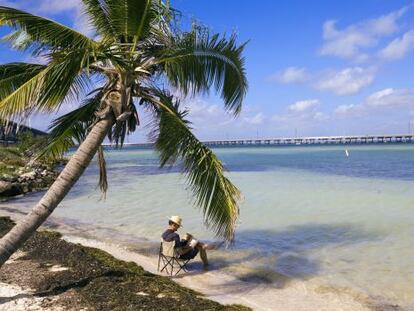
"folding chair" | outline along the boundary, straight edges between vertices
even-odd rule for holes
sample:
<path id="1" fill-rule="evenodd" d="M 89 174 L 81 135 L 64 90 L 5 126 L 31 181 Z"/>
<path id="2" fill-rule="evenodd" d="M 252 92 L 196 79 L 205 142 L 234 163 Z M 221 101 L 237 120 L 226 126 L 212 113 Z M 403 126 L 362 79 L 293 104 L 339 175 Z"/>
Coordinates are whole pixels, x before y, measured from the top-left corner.
<path id="1" fill-rule="evenodd" d="M 174 267 L 179 268 L 175 275 L 176 275 L 182 270 L 188 272 L 186 265 L 192 259 L 180 259 L 176 248 L 175 247 L 175 241 L 168 242 L 161 239 L 159 254 L 158 265 L 158 271 L 162 272 L 165 270 L 168 274 L 173 275 Z M 160 266 L 162 261 L 162 267 Z"/>

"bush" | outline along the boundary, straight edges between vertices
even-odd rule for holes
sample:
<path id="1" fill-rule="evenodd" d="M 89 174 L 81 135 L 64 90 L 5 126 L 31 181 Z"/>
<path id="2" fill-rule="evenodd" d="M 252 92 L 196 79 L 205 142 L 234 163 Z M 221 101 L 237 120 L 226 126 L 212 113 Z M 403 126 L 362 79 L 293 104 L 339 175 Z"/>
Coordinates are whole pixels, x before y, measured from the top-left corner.
<path id="1" fill-rule="evenodd" d="M 47 136 L 34 136 L 32 132 L 28 131 L 24 131 L 19 133 L 18 132 L 17 138 L 18 137 L 17 149 L 24 154 L 30 156 L 37 152 L 45 143 L 47 139 Z"/>

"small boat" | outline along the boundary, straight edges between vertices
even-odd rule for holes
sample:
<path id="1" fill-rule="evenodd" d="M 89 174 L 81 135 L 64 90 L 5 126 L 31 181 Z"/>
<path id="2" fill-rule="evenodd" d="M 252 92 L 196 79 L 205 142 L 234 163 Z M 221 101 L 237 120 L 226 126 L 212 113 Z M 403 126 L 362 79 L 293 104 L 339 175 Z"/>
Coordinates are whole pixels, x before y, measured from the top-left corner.
<path id="1" fill-rule="evenodd" d="M 345 156 L 348 157 L 349 157 L 349 153 L 347 149 L 345 149 Z"/>

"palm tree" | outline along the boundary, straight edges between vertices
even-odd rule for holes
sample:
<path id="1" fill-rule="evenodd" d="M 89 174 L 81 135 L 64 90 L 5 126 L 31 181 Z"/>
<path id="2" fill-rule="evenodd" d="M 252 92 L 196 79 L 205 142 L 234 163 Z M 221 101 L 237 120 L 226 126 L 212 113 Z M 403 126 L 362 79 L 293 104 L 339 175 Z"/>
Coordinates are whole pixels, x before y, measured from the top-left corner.
<path id="1" fill-rule="evenodd" d="M 225 177 L 223 165 L 208 147 L 202 144 L 192 133 L 191 124 L 187 119 L 187 111 L 180 109 L 180 103 L 167 91 L 172 87 L 185 96 L 205 93 L 213 86 L 222 98 L 226 109 L 235 115 L 239 113 L 247 89 L 247 85 L 242 54 L 245 44 L 237 45 L 235 36 L 228 37 L 212 34 L 206 28 L 195 25 L 189 31 L 180 31 L 176 22 L 180 15 L 163 0 L 83 0 L 85 11 L 97 33 L 91 38 L 54 21 L 8 7 L 0 6 L 0 24 L 10 27 L 13 31 L 4 38 L 16 49 L 26 51 L 45 60 L 45 64 L 11 63 L 0 65 L 0 120 L 18 120 L 37 112 L 54 112 L 67 103 L 82 99 L 80 107 L 58 118 L 52 123 L 50 139 L 41 156 L 58 157 L 75 145 L 79 146 L 57 179 L 28 215 L 0 240 L 0 266 L 18 249 L 49 216 L 77 181 L 96 153 L 100 164 L 100 187 L 105 193 L 107 186 L 102 144 L 106 136 L 117 146 L 122 146 L 125 136 L 134 131 L 139 124 L 139 113 L 150 113 L 153 128 L 151 135 L 160 157 L 160 166 L 169 165 L 180 159 L 196 203 L 202 210 L 207 227 L 213 230 L 217 235 L 232 240 L 239 207 L 240 191 Z"/>

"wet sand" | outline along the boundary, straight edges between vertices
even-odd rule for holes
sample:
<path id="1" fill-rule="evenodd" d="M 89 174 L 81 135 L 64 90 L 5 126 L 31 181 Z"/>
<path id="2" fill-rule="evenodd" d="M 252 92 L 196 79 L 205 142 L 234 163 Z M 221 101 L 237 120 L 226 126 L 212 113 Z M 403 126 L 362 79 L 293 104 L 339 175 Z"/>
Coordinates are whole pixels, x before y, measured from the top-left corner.
<path id="1" fill-rule="evenodd" d="M 204 272 L 201 267 L 201 263 L 197 259 L 190 267 L 190 272 L 186 274 L 181 274 L 173 279 L 180 284 L 187 287 L 203 293 L 210 299 L 226 304 L 235 303 L 243 304 L 255 310 L 267 311 L 282 310 L 289 311 L 322 310 L 364 311 L 373 310 L 347 293 L 331 292 L 317 288 L 313 288 L 301 281 L 291 281 L 288 286 L 281 288 L 277 288 L 270 284 L 260 284 L 244 282 L 231 275 L 223 273 L 219 271 L 210 271 Z M 157 257 L 148 257 L 111 244 L 105 243 L 99 241 L 72 236 L 64 235 L 63 238 L 68 241 L 74 243 L 79 243 L 86 246 L 99 248 L 122 260 L 135 262 L 151 273 L 158 274 L 157 269 Z"/>

